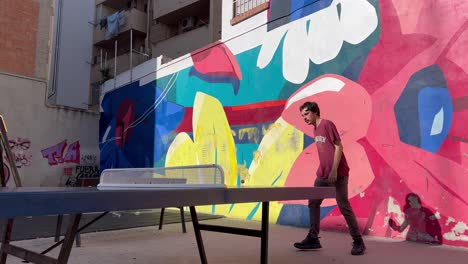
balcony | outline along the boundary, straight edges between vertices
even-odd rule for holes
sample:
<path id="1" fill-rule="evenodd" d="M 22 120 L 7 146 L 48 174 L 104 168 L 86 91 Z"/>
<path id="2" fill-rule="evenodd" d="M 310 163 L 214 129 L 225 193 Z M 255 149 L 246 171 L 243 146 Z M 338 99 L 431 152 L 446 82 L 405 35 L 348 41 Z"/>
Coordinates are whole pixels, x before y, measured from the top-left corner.
<path id="1" fill-rule="evenodd" d="M 125 53 L 117 56 L 117 68 L 116 73 L 117 75 L 126 71 L 130 69 L 130 66 L 134 67 L 150 59 L 146 56 L 141 54 L 134 51 L 132 55 L 132 65 L 130 65 L 130 52 Z M 91 66 L 91 83 L 99 83 L 103 81 L 103 76 L 101 72 L 101 66 L 100 62 L 99 62 Z M 114 58 L 110 58 L 107 62 L 107 67 L 109 71 L 110 78 L 113 78 L 114 74 Z M 103 62 L 103 69 L 105 66 L 105 62 Z"/>
<path id="2" fill-rule="evenodd" d="M 181 19 L 192 16 L 198 17 L 200 18 L 209 17 L 210 5 L 210 0 L 184 0 L 178 1 L 156 0 L 156 6 L 158 7 L 154 9 L 153 18 L 159 22 L 169 25 L 179 23 Z"/>
<path id="3" fill-rule="evenodd" d="M 118 33 L 116 36 L 106 39 L 106 28 L 101 28 L 98 24 L 94 31 L 94 45 L 107 48 L 112 48 L 114 44 L 114 40 L 128 39 L 130 29 L 133 29 L 134 36 L 145 36 L 147 31 L 147 14 L 134 8 L 129 10 L 124 11 L 125 23 L 123 26 L 119 27 Z"/>
<path id="4" fill-rule="evenodd" d="M 177 58 L 211 43 L 211 36 L 208 24 L 206 25 L 195 29 L 175 36 L 165 40 L 159 42 L 155 45 L 153 45 L 153 56 L 165 55 L 173 58 Z"/>
<path id="5" fill-rule="evenodd" d="M 155 0 L 153 5 L 158 8 L 154 8 L 153 19 L 158 19 L 158 21 L 161 21 L 160 18 L 170 14 L 172 15 L 176 14 L 181 17 L 191 15 L 190 13 L 197 10 L 206 9 L 206 4 L 209 10 L 209 0 L 185 0 L 175 1 L 159 0 Z"/>
<path id="6" fill-rule="evenodd" d="M 106 6 L 111 7 L 118 10 L 126 6 L 127 5 L 127 1 L 117 0 L 96 0 L 96 1 L 95 5 L 97 6 L 101 4 L 105 5 Z"/>

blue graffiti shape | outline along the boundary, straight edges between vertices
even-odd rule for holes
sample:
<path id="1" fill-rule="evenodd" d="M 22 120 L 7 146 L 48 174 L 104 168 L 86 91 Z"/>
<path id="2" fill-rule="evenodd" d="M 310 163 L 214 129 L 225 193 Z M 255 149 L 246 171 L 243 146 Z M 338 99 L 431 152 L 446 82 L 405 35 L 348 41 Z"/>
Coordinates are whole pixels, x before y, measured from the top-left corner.
<path id="1" fill-rule="evenodd" d="M 184 111 L 183 107 L 167 101 L 165 93 L 155 86 L 154 81 L 140 87 L 139 82 L 135 82 L 110 92 L 105 95 L 101 104 L 103 112 L 101 112 L 100 125 L 100 171 L 109 168 L 148 167 L 153 167 L 155 160 L 159 160 L 163 156 L 169 145 L 168 136 L 177 126 L 181 122 Z M 125 113 L 126 109 L 134 112 L 131 114 Z M 122 104 L 122 102 L 131 102 L 131 107 L 128 107 L 128 103 Z M 124 136 L 115 136 L 117 135 L 125 135 L 125 140 L 120 139 Z M 122 110 L 123 105 L 127 107 Z"/>
<path id="2" fill-rule="evenodd" d="M 369 53 L 365 53 L 357 58 L 343 71 L 342 75 L 347 78 L 353 81 L 357 82 L 365 62 L 366 62 Z"/>
<path id="3" fill-rule="evenodd" d="M 451 97 L 447 88 L 445 77 L 438 66 L 433 65 L 419 71 L 412 76 L 394 107 L 395 114 L 398 126 L 400 140 L 406 143 L 434 153 L 436 153 L 445 139 L 449 131 L 452 120 L 453 110 Z"/>
<path id="4" fill-rule="evenodd" d="M 170 144 L 169 136 L 178 126 L 182 120 L 184 115 L 184 107 L 169 101 L 168 101 L 163 92 L 157 88 L 156 93 L 157 102 L 159 98 L 160 103 L 155 106 L 156 119 L 155 120 L 155 133 L 154 140 L 155 144 L 154 149 L 154 161 L 155 163 L 164 156 Z"/>
<path id="5" fill-rule="evenodd" d="M 421 148 L 431 152 L 436 153 L 442 144 L 448 134 L 452 120 L 453 107 L 451 98 L 448 89 L 441 87 L 426 87 L 419 92 L 418 100 L 419 122 L 420 130 Z"/>
<path id="6" fill-rule="evenodd" d="M 282 208 L 278 217 L 277 224 L 285 225 L 289 225 L 301 227 L 310 227 L 310 217 L 309 208 L 307 205 L 293 204 L 285 204 Z M 337 206 L 330 206 L 326 207 L 321 207 L 320 214 L 320 219 L 324 218 Z"/>

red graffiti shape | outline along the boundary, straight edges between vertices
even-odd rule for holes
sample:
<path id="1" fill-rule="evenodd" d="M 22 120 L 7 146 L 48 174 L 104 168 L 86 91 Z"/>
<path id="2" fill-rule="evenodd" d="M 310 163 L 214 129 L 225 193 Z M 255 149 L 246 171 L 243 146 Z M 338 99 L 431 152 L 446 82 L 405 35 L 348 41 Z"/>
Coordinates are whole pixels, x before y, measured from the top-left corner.
<path id="1" fill-rule="evenodd" d="M 232 53 L 227 46 L 223 43 L 218 41 L 201 49 L 195 51 L 191 53 L 192 59 L 193 60 L 195 69 L 199 72 L 206 75 L 213 76 L 234 78 L 240 80 L 242 79 L 242 74 L 239 66 L 236 59 Z"/>
<path id="2" fill-rule="evenodd" d="M 115 135 L 116 139 L 115 142 L 119 147 L 123 147 L 130 137 L 132 132 L 132 123 L 134 122 L 135 114 L 135 108 L 134 101 L 129 99 L 124 99 L 120 103 L 116 118 L 116 126 Z"/>

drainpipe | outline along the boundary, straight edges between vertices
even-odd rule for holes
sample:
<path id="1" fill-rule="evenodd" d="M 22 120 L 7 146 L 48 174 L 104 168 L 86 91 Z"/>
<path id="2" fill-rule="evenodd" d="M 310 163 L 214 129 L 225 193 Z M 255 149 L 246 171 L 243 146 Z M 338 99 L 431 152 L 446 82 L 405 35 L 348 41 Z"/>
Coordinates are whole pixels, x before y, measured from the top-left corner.
<path id="1" fill-rule="evenodd" d="M 129 53 L 130 57 L 130 82 L 132 82 L 133 65 L 133 30 L 131 27 L 130 32 L 130 55 Z"/>
<path id="2" fill-rule="evenodd" d="M 51 93 L 47 95 L 46 102 L 46 106 L 48 103 L 48 99 L 55 95 L 57 91 L 57 78 L 59 69 L 58 68 L 58 63 L 60 51 L 60 46 L 61 26 L 62 14 L 63 4 L 63 0 L 58 0 L 57 3 L 57 15 L 56 26 L 55 39 L 55 43 L 54 47 L 55 47 L 54 53 L 52 81 L 51 84 L 52 88 L 52 92 Z"/>
<path id="3" fill-rule="evenodd" d="M 150 26 L 150 15 L 152 10 L 151 5 L 152 0 L 147 0 L 147 29 L 145 41 L 145 52 L 146 54 L 150 54 L 151 49 L 149 48 L 149 44 Z"/>
<path id="4" fill-rule="evenodd" d="M 114 89 L 116 88 L 116 84 L 117 70 L 117 51 L 118 45 L 117 47 L 118 43 L 117 40 L 115 40 L 114 45 L 114 51 L 115 49 L 114 54 Z"/>

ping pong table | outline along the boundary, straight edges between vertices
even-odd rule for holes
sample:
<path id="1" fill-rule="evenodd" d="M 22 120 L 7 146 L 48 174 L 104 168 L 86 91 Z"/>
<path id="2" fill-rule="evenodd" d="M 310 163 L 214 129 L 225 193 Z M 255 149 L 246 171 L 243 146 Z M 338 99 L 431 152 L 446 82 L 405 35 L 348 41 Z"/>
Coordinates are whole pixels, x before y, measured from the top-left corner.
<path id="1" fill-rule="evenodd" d="M 71 252 L 75 236 L 77 232 L 91 223 L 79 228 L 80 220 L 83 213 L 118 211 L 189 206 L 195 235 L 197 242 L 201 263 L 207 263 L 207 259 L 200 230 L 212 231 L 257 237 L 261 240 L 260 263 L 267 263 L 268 255 L 269 201 L 335 198 L 335 188 L 331 187 L 255 187 L 233 188 L 169 188 L 134 190 L 100 190 L 96 188 L 70 187 L 19 187 L 17 188 L 0 188 L 0 203 L 2 207 L 0 211 L 0 218 L 5 220 L 6 224 L 2 236 L 1 255 L 0 264 L 6 263 L 7 255 L 12 255 L 33 263 L 46 264 L 62 264 L 67 263 Z M 38 253 L 10 244 L 11 233 L 13 226 L 14 218 L 29 216 L 58 215 L 70 214 L 70 221 L 57 258 Z M 203 224 L 198 221 L 195 206 L 220 204 L 247 203 L 250 202 L 262 202 L 261 230 Z"/>

